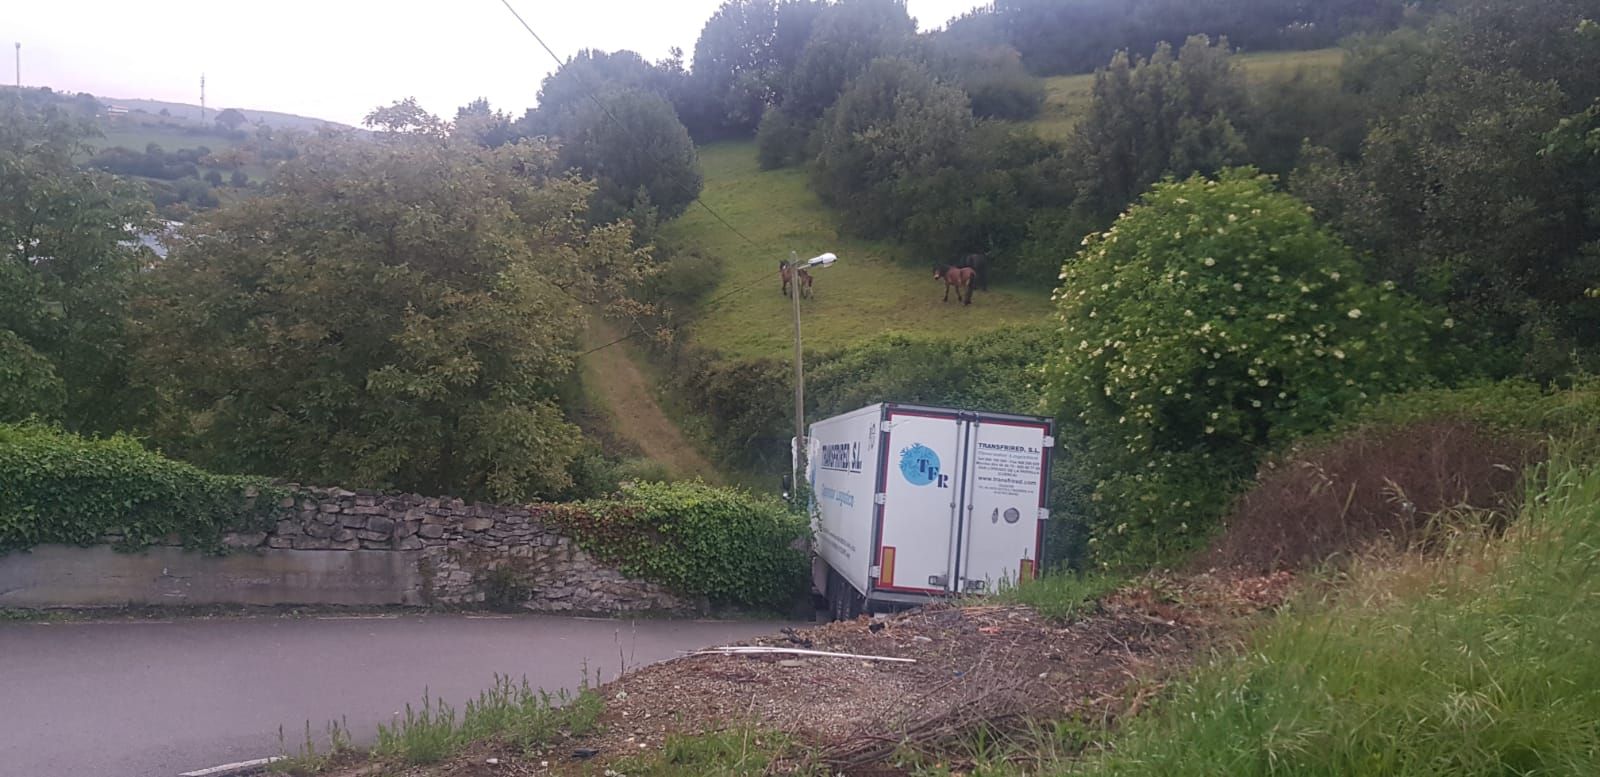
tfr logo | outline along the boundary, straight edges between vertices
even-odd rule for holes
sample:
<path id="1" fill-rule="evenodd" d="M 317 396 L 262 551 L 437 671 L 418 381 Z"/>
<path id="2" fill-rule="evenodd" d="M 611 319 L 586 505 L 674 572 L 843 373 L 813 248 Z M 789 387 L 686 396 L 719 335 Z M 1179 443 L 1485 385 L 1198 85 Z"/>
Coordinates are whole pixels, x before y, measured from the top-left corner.
<path id="1" fill-rule="evenodd" d="M 949 476 L 941 472 L 939 456 L 932 449 L 920 444 L 914 444 L 900 452 L 900 470 L 904 478 L 913 485 L 918 486 L 935 485 L 940 489 L 949 488 Z"/>

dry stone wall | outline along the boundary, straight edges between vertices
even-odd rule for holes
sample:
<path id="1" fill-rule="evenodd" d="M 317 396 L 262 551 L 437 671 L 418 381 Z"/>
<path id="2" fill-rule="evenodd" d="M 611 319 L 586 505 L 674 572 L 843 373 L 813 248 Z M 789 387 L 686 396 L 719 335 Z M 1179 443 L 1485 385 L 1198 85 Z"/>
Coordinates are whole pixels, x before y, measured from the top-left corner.
<path id="1" fill-rule="evenodd" d="M 388 551 L 416 557 L 421 602 L 446 605 L 507 604 L 538 611 L 605 613 L 705 610 L 705 603 L 679 596 L 659 585 L 628 577 L 594 558 L 542 520 L 540 506 L 504 506 L 469 503 L 462 500 L 360 491 L 296 487 L 275 506 L 277 519 L 267 531 L 229 533 L 223 542 L 232 552 L 271 551 Z"/>

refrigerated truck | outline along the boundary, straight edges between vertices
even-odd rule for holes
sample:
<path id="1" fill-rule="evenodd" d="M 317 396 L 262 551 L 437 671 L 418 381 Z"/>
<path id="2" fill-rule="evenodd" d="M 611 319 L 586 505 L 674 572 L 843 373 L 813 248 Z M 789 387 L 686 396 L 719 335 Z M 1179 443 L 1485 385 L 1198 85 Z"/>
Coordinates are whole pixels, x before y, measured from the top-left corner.
<path id="1" fill-rule="evenodd" d="M 893 609 L 959 594 L 982 594 L 1032 578 L 1038 573 L 1048 515 L 1049 478 L 1054 430 L 1051 419 L 901 404 L 878 404 L 811 424 L 806 460 L 814 529 L 813 585 L 826 599 L 833 618 L 852 618 L 864 611 Z"/>

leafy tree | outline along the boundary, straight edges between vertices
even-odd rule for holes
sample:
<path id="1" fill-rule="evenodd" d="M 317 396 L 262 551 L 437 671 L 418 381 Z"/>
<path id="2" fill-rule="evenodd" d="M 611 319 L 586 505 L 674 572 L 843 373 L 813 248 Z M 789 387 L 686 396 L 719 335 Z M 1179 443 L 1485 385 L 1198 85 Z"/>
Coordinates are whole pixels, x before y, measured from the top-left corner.
<path id="1" fill-rule="evenodd" d="M 458 109 L 451 131 L 486 147 L 498 147 L 514 141 L 518 135 L 511 116 L 505 112 L 493 110 L 486 98 L 479 98 Z"/>
<path id="2" fill-rule="evenodd" d="M 538 108 L 530 110 L 519 122 L 518 132 L 525 137 L 550 134 L 563 135 L 570 129 L 564 122 L 592 107 L 595 95 L 620 91 L 639 91 L 671 99 L 678 90 L 682 74 L 681 69 L 651 64 L 635 52 L 627 50 L 609 52 L 587 49 L 580 52 L 543 80 L 538 96 Z"/>
<path id="3" fill-rule="evenodd" d="M 968 95 L 974 114 L 979 117 L 1018 120 L 1030 119 L 1037 115 L 1042 107 L 1045 95 L 1043 82 L 1029 73 L 1023 65 L 1018 51 L 1006 45 L 976 46 L 942 32 L 924 40 L 923 55 L 933 73 L 943 81 L 958 86 Z"/>
<path id="4" fill-rule="evenodd" d="M 221 111 L 215 118 L 216 123 L 230 130 L 236 130 L 248 121 L 244 114 L 236 109 L 231 108 Z"/>
<path id="5" fill-rule="evenodd" d="M 1217 181 L 1200 177 L 1158 185 L 1104 233 L 1091 236 L 1078 256 L 1065 264 L 1057 297 L 1061 340 L 1043 365 L 1048 407 L 1064 419 L 1062 435 L 1082 459 L 1093 500 L 1079 508 L 1092 516 L 1090 528 L 1101 559 L 1145 559 L 1194 544 L 1218 519 L 1237 479 L 1247 477 L 1261 452 L 1298 435 L 1321 429 L 1352 403 L 1423 380 L 1434 326 L 1422 307 L 1395 291 L 1393 284 L 1367 285 L 1352 252 L 1314 222 L 1305 204 L 1277 191 L 1273 180 L 1248 169 L 1225 171 Z"/>
<path id="6" fill-rule="evenodd" d="M 268 474 L 312 482 L 389 487 L 517 500 L 555 493 L 570 483 L 568 467 L 581 448 L 581 435 L 565 420 L 554 398 L 574 366 L 583 305 L 615 298 L 640 280 L 643 257 L 632 249 L 628 224 L 586 228 L 583 216 L 593 186 L 564 174 L 550 147 L 524 142 L 489 149 L 440 131 L 444 123 L 401 107 L 383 115 L 409 131 L 386 131 L 371 139 L 336 135 L 308 140 L 294 159 L 283 164 L 262 196 L 233 203 L 202 217 L 168 259 L 151 272 L 153 288 L 138 304 L 140 381 L 155 388 L 166 402 L 155 431 L 168 448 L 223 470 Z"/>
<path id="7" fill-rule="evenodd" d="M 1227 43 L 1198 36 L 1190 39 L 1176 55 L 1163 43 L 1149 59 L 1134 61 L 1125 53 L 1118 53 L 1108 69 L 1096 74 L 1092 106 L 1071 141 L 1072 155 L 1079 160 L 1078 209 L 1101 219 L 1110 219 L 1153 183 L 1168 175 L 1185 177 L 1194 173 L 1210 174 L 1247 158 L 1245 143 L 1234 122 L 1243 115 L 1248 101 L 1242 76 L 1230 56 Z"/>
<path id="8" fill-rule="evenodd" d="M 1579 145 L 1561 142 L 1562 127 L 1587 126 L 1565 86 L 1583 94 L 1600 77 L 1569 66 L 1600 54 L 1600 43 L 1585 53 L 1580 3 L 1556 2 L 1509 16 L 1496 6 L 1472 0 L 1459 16 L 1440 21 L 1421 36 L 1398 33 L 1392 41 L 1366 44 L 1369 54 L 1356 62 L 1355 83 L 1368 92 L 1394 99 L 1374 123 L 1355 162 L 1342 161 L 1327 152 L 1315 154 L 1294 178 L 1294 187 L 1350 242 L 1375 256 L 1372 273 L 1448 310 L 1483 342 L 1479 364 L 1489 374 L 1523 373 L 1547 381 L 1600 363 L 1600 307 L 1582 293 L 1600 273 L 1600 220 L 1593 193 L 1592 160 Z M 1534 50 L 1546 47 L 1567 53 L 1554 59 Z M 1425 62 L 1408 52 L 1428 51 Z"/>
<path id="9" fill-rule="evenodd" d="M 903 0 L 842 0 L 826 7 L 814 21 L 809 38 L 795 67 L 783 106 L 797 117 L 810 118 L 819 116 L 838 99 L 850 81 L 865 70 L 873 60 L 906 52 L 915 31 L 915 23 L 907 13 Z"/>
<path id="10" fill-rule="evenodd" d="M 813 169 L 812 184 L 824 201 L 839 209 L 843 222 L 850 228 L 872 238 L 893 235 L 919 206 L 916 198 L 904 196 L 908 187 L 960 186 L 958 166 L 976 126 L 964 95 L 959 89 L 938 84 L 926 70 L 911 60 L 891 58 L 875 61 L 829 111 L 821 125 L 820 153 Z"/>
<path id="11" fill-rule="evenodd" d="M 668 102 L 659 96 L 636 90 L 616 90 L 601 95 L 596 104 L 581 105 L 571 118 L 563 122 L 570 128 L 564 135 L 560 154 L 562 163 L 594 178 L 598 184 L 591 215 L 598 223 L 654 209 L 665 219 L 679 216 L 698 195 L 703 185 L 694 144 Z"/>
<path id="12" fill-rule="evenodd" d="M 754 130 L 766 107 L 775 102 L 774 80 L 777 76 L 772 47 L 777 25 L 777 4 L 769 0 L 729 0 L 720 6 L 705 25 L 695 45 L 692 71 L 696 79 L 695 87 L 704 91 L 715 104 L 726 127 L 746 134 Z"/>
<path id="13" fill-rule="evenodd" d="M 763 117 L 756 136 L 758 162 L 762 169 L 770 170 L 799 164 L 807 160 L 807 144 L 811 128 L 809 123 L 798 120 L 782 108 L 770 108 Z"/>
<path id="14" fill-rule="evenodd" d="M 71 428 L 99 432 L 113 429 L 133 415 L 138 399 L 126 386 L 124 308 L 140 266 L 139 252 L 130 245 L 130 230 L 147 227 L 150 213 L 134 188 L 100 172 L 80 168 L 78 161 L 88 152 L 83 142 L 91 126 L 48 103 L 40 109 L 0 103 L 0 175 L 0 352 L 0 394 L 7 395 L 5 414 L 15 416 L 24 410 L 62 419 Z"/>
<path id="15" fill-rule="evenodd" d="M 203 179 L 212 187 L 220 187 L 224 181 L 220 171 L 214 169 L 207 172 Z"/>
<path id="16" fill-rule="evenodd" d="M 235 169 L 231 174 L 229 181 L 230 185 L 235 188 L 241 188 L 246 187 L 249 183 L 249 176 L 242 170 Z"/>

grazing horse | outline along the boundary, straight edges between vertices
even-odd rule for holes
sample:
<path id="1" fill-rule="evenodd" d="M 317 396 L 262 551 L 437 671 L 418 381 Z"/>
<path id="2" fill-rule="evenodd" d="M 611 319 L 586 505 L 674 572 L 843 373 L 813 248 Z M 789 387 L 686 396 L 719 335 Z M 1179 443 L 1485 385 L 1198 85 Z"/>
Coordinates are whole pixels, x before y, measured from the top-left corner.
<path id="1" fill-rule="evenodd" d="M 969 268 L 975 271 L 976 286 L 981 290 L 988 292 L 989 259 L 985 254 L 977 253 L 965 256 L 953 266 L 960 268 Z"/>
<path id="2" fill-rule="evenodd" d="M 957 299 L 965 305 L 970 305 L 972 300 L 972 293 L 977 274 L 975 270 L 969 267 L 947 266 L 934 268 L 934 278 L 942 281 L 946 284 L 944 301 L 948 302 L 951 288 L 955 288 L 957 292 Z"/>
<path id="3" fill-rule="evenodd" d="M 813 293 L 813 278 L 805 267 L 792 264 L 787 261 L 780 261 L 779 268 L 782 285 L 782 294 L 787 297 L 791 294 L 797 284 L 800 295 L 809 299 Z"/>

